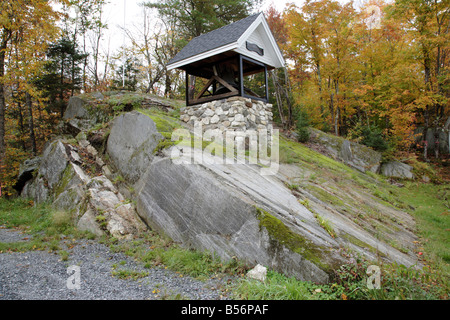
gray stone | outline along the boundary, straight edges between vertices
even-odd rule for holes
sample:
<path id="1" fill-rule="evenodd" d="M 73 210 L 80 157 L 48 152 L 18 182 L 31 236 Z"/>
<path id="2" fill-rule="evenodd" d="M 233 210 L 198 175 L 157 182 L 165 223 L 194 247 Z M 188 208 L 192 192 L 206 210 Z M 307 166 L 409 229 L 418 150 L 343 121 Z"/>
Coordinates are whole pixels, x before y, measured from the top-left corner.
<path id="1" fill-rule="evenodd" d="M 66 120 L 78 118 L 84 119 L 88 119 L 89 117 L 89 113 L 85 107 L 88 103 L 79 97 L 75 96 L 69 99 L 68 105 L 64 113 L 63 118 L 64 119 Z"/>
<path id="2" fill-rule="evenodd" d="M 98 176 L 91 179 L 85 186 L 89 189 L 94 189 L 111 191 L 116 194 L 118 192 L 117 188 L 113 185 L 111 181 L 104 176 L 102 175 L 103 176 Z"/>
<path id="3" fill-rule="evenodd" d="M 33 180 L 28 181 L 25 185 L 21 193 L 21 197 L 34 199 L 35 203 L 40 203 L 44 202 L 48 200 L 50 196 L 50 192 L 46 185 L 46 181 L 41 177 L 38 176 Z"/>
<path id="4" fill-rule="evenodd" d="M 65 147 L 61 140 L 57 140 L 52 143 L 46 147 L 43 153 L 41 164 L 39 170 L 39 175 L 43 177 L 47 181 L 49 189 L 51 189 L 57 185 L 62 177 L 63 172 L 66 168 L 69 161 L 66 151 Z"/>
<path id="5" fill-rule="evenodd" d="M 80 130 L 87 130 L 93 127 L 97 122 L 97 117 L 92 113 L 88 112 L 87 107 L 86 109 L 87 102 L 79 97 L 75 96 L 69 99 L 68 105 L 62 118 L 66 121 L 66 124 L 70 127 L 69 131 L 76 130 L 75 133 L 79 133 Z"/>
<path id="6" fill-rule="evenodd" d="M 212 112 L 212 110 L 208 108 L 208 109 L 205 110 L 203 114 L 203 117 L 211 117 L 215 114 L 213 110 Z"/>
<path id="7" fill-rule="evenodd" d="M 77 227 L 80 231 L 88 231 L 92 233 L 97 236 L 101 236 L 105 234 L 104 232 L 99 226 L 96 221 L 96 216 L 94 211 L 90 209 L 84 213 L 82 217 L 78 220 Z"/>
<path id="8" fill-rule="evenodd" d="M 245 117 L 241 114 L 239 113 L 235 115 L 234 121 L 240 122 L 244 122 L 245 121 Z"/>
<path id="9" fill-rule="evenodd" d="M 33 179 L 35 174 L 38 170 L 39 166 L 41 162 L 41 157 L 34 157 L 36 158 L 26 160 L 20 165 L 19 169 L 19 173 L 17 179 L 17 181 L 14 186 L 14 189 L 18 191 L 19 195 L 21 193 L 26 183 L 32 179 Z"/>
<path id="10" fill-rule="evenodd" d="M 204 117 L 201 121 L 202 124 L 205 125 L 209 125 L 210 123 L 210 118 L 208 117 Z"/>
<path id="11" fill-rule="evenodd" d="M 310 142 L 316 143 L 325 147 L 330 156 L 362 172 L 369 171 L 376 173 L 379 171 L 382 157 L 380 153 L 366 146 L 329 134 L 313 128 L 310 128 Z"/>
<path id="12" fill-rule="evenodd" d="M 446 123 L 443 127 L 438 127 L 428 128 L 426 137 L 427 145 L 427 151 L 431 154 L 437 151 L 438 148 L 439 153 L 444 154 L 450 154 L 450 116 Z M 424 129 L 423 127 L 419 127 L 414 131 L 415 143 L 422 144 L 424 139 L 423 135 Z"/>
<path id="13" fill-rule="evenodd" d="M 255 279 L 264 282 L 266 278 L 267 272 L 267 268 L 259 264 L 257 264 L 254 268 L 248 271 L 247 276 L 248 278 L 253 279 Z"/>
<path id="14" fill-rule="evenodd" d="M 217 114 L 213 116 L 210 121 L 211 124 L 215 124 L 219 122 L 220 120 L 220 118 Z"/>
<path id="15" fill-rule="evenodd" d="M 396 178 L 407 179 L 414 179 L 414 175 L 412 172 L 412 167 L 406 164 L 402 163 L 398 161 L 391 161 L 387 163 L 384 163 L 381 167 L 381 172 L 384 176 Z"/>
<path id="16" fill-rule="evenodd" d="M 156 126 L 151 118 L 136 111 L 132 111 L 116 118 L 113 123 L 107 144 L 107 151 L 114 165 L 125 179 L 132 183 L 138 180 L 139 178 L 150 164 L 153 157 L 153 153 L 160 140 L 162 139 L 162 135 L 157 131 Z"/>
<path id="17" fill-rule="evenodd" d="M 114 192 L 107 190 L 89 189 L 89 199 L 90 205 L 98 211 L 108 212 L 114 210 L 115 208 L 120 202 L 117 196 Z"/>
<path id="18" fill-rule="evenodd" d="M 90 94 L 92 95 L 91 96 L 96 99 L 98 100 L 102 100 L 104 99 L 104 95 L 100 92 L 94 92 Z"/>
<path id="19" fill-rule="evenodd" d="M 174 241 L 181 242 L 185 245 L 214 252 L 226 260 L 234 256 L 249 263 L 258 263 L 305 280 L 324 282 L 328 280 L 328 273 L 300 254 L 290 250 L 274 239 L 265 228 L 261 228 L 261 224 L 256 207 L 261 206 L 290 229 L 307 238 L 311 248 L 317 248 L 317 252 L 325 260 L 338 261 L 342 259 L 325 248 L 336 242 L 324 232 L 318 225 L 314 226 L 315 220 L 312 214 L 302 207 L 285 186 L 274 180 L 261 176 L 255 168 L 238 165 L 223 167 L 212 166 L 204 169 L 200 166 L 192 165 L 175 165 L 168 159 L 156 159 L 151 165 L 145 175 L 138 184 L 137 212 L 147 224 L 171 237 Z M 295 206 L 295 217 L 291 213 Z M 289 209 L 285 206 L 294 206 Z"/>

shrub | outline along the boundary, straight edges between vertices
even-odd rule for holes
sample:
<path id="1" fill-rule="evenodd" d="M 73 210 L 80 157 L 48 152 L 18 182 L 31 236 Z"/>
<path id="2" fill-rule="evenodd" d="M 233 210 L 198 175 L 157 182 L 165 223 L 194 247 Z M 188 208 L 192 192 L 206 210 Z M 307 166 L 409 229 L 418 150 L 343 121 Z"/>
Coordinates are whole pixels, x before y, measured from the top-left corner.
<path id="1" fill-rule="evenodd" d="M 385 140 L 381 129 L 377 128 L 364 127 L 362 131 L 362 136 L 363 138 L 361 142 L 365 145 L 382 152 L 388 150 L 389 146 L 389 145 L 386 140 Z"/>
<path id="2" fill-rule="evenodd" d="M 383 152 L 387 151 L 390 146 L 383 134 L 382 129 L 376 126 L 371 126 L 363 124 L 359 121 L 354 127 L 349 130 L 348 137 L 353 140 L 357 142 L 361 143 L 378 151 Z"/>
<path id="3" fill-rule="evenodd" d="M 296 127 L 296 132 L 298 136 L 298 141 L 304 143 L 308 141 L 310 137 L 309 127 L 310 125 L 309 118 L 308 114 L 305 111 L 301 110 L 300 111 L 297 116 Z"/>

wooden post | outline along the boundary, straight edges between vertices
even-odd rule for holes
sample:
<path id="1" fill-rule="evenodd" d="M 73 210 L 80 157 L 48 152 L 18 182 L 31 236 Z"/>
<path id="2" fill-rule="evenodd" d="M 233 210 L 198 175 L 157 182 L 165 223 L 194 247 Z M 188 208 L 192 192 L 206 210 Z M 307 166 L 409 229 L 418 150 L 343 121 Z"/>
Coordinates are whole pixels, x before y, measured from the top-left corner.
<path id="1" fill-rule="evenodd" d="M 265 95 L 266 103 L 270 102 L 269 101 L 269 93 L 268 78 L 267 67 L 268 66 L 264 65 L 264 69 L 265 83 Z"/>
<path id="2" fill-rule="evenodd" d="M 244 85 L 243 68 L 243 59 L 241 54 L 240 53 L 238 57 L 239 61 L 239 94 L 240 96 L 244 96 Z"/>
<path id="3" fill-rule="evenodd" d="M 185 87 L 186 93 L 185 91 L 186 101 L 186 106 L 187 106 L 191 105 L 189 103 L 189 75 L 187 69 L 185 72 Z"/>

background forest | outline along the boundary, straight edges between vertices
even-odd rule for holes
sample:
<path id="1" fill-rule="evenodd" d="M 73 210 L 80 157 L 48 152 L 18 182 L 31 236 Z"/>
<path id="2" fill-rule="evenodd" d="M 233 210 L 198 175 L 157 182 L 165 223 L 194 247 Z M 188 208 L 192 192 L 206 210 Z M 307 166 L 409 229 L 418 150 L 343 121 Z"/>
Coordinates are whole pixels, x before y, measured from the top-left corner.
<path id="1" fill-rule="evenodd" d="M 448 155 L 435 145 L 440 141 L 439 135 L 449 135 L 449 108 L 450 0 L 370 0 L 358 5 L 330 0 L 307 0 L 298 6 L 292 4 L 279 11 L 272 6 L 264 13 L 287 62 L 287 68 L 277 70 L 270 75 L 270 100 L 273 104 L 276 124 L 287 131 L 296 131 L 300 140 L 307 141 L 309 126 L 363 143 L 384 153 L 385 157 L 415 157 L 443 168 L 448 164 Z M 100 45 L 108 28 L 104 17 L 107 0 L 0 0 L 0 180 L 2 195 L 11 195 L 20 164 L 24 160 L 40 153 L 46 141 L 57 132 L 57 123 L 62 117 L 69 98 L 82 92 L 121 90 L 135 91 L 178 99 L 185 98 L 184 75 L 176 71 L 167 71 L 166 64 L 190 39 L 259 11 L 262 0 L 167 0 L 143 2 L 141 20 L 122 30 L 132 45 L 114 50 L 103 50 Z M 426 138 L 430 131 L 435 138 L 431 145 Z"/>

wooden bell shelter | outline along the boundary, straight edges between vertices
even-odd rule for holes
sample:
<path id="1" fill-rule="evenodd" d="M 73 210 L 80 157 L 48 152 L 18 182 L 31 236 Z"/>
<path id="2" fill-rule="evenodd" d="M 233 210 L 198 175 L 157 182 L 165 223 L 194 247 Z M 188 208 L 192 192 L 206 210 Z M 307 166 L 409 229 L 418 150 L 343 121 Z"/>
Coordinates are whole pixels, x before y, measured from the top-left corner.
<path id="1" fill-rule="evenodd" d="M 285 66 L 285 62 L 278 46 L 262 13 L 259 13 L 192 39 L 167 65 L 168 70 L 179 69 L 184 70 L 186 75 L 186 105 L 189 106 L 227 98 L 235 96 L 239 96 L 268 102 L 268 71 L 277 68 Z M 264 77 L 259 80 L 258 94 L 246 85 L 252 81 L 252 76 L 264 72 Z M 190 80 L 195 80 L 199 91 L 194 93 L 194 86 L 190 85 Z M 201 90 L 198 86 L 199 79 L 201 79 Z"/>

